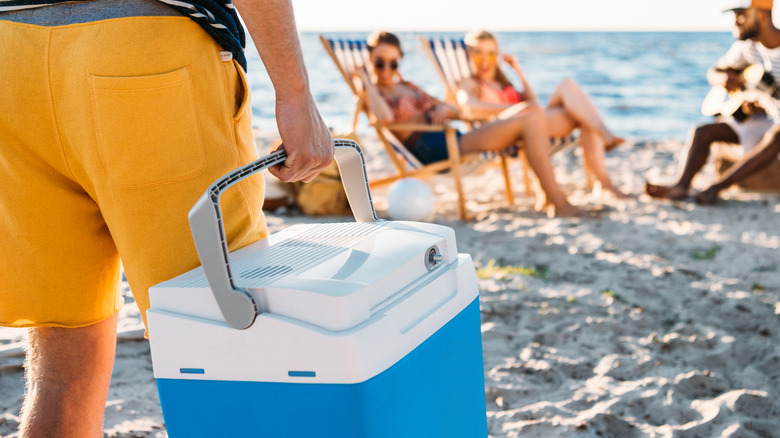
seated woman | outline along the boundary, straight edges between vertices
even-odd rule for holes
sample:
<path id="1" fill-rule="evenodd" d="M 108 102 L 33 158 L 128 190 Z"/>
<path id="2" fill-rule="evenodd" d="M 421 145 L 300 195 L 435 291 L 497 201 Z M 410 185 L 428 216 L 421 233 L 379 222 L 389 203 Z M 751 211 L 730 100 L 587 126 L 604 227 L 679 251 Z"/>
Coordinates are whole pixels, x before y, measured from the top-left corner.
<path id="1" fill-rule="evenodd" d="M 468 33 L 465 40 L 475 76 L 461 80 L 458 101 L 468 116 L 477 119 L 500 119 L 509 117 L 530 107 L 540 107 L 537 97 L 528 83 L 516 58 L 511 55 L 499 55 L 497 41 L 493 35 L 486 31 Z M 617 189 L 612 183 L 605 167 L 604 152 L 624 142 L 622 138 L 616 137 L 605 125 L 590 99 L 572 79 L 566 79 L 557 87 L 544 111 L 548 132 L 553 137 L 567 137 L 576 128 L 580 129 L 580 138 L 586 167 L 591 170 L 597 181 L 596 190 L 605 190 L 618 198 L 632 197 Z M 499 56 L 518 74 L 523 86 L 522 94 L 516 90 L 498 65 Z"/>
<path id="2" fill-rule="evenodd" d="M 368 37 L 370 59 L 374 68 L 375 78 L 360 77 L 369 104 L 379 121 L 387 123 L 442 124 L 448 119 L 457 119 L 460 115 L 457 107 L 442 102 L 432 97 L 413 84 L 399 79 L 397 72 L 402 55 L 400 40 L 393 33 L 379 32 Z M 548 215 L 565 216 L 584 216 L 586 212 L 570 204 L 555 179 L 548 151 L 549 135 L 546 130 L 543 111 L 537 107 L 529 106 L 508 118 L 484 124 L 478 128 L 459 136 L 460 152 L 466 154 L 502 150 L 522 140 L 531 166 L 539 178 L 545 197 L 543 208 Z M 446 159 L 448 156 L 444 132 L 424 132 L 392 131 L 412 153 L 425 164 Z"/>

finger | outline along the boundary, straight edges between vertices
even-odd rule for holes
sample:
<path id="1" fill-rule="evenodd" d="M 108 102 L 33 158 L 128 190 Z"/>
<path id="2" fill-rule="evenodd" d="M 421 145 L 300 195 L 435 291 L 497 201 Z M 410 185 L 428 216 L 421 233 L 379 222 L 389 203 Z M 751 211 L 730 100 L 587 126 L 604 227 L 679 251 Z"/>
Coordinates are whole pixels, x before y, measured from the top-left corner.
<path id="1" fill-rule="evenodd" d="M 267 169 L 269 173 L 281 181 L 286 182 L 281 178 L 283 177 L 279 174 L 279 170 L 278 166 L 272 166 L 274 167 L 270 167 Z"/>
<path id="2" fill-rule="evenodd" d="M 295 174 L 300 172 L 300 169 L 297 168 L 297 164 L 299 160 L 296 152 L 292 151 L 288 151 L 286 159 L 279 166 L 281 167 L 280 172 L 281 173 L 291 177 Z"/>
<path id="3" fill-rule="evenodd" d="M 270 173 L 281 181 L 284 182 L 290 182 L 292 176 L 289 170 L 281 165 L 278 165 L 268 168 L 269 173 Z"/>
<path id="4" fill-rule="evenodd" d="M 283 166 L 288 168 L 292 166 L 291 159 L 294 154 L 288 151 L 287 152 L 287 156 L 285 160 L 282 164 L 283 164 Z M 281 143 L 276 149 L 275 151 L 286 150 L 285 148 L 285 144 Z"/>
<path id="5" fill-rule="evenodd" d="M 299 169 L 296 169 L 292 158 L 288 156 L 288 157 L 284 162 L 271 167 L 268 169 L 271 174 L 275 176 L 283 182 L 287 182 L 296 181 L 296 174 L 300 173 Z"/>
<path id="6" fill-rule="evenodd" d="M 292 169 L 286 168 L 281 165 L 277 165 L 268 169 L 270 173 L 276 177 L 283 182 L 291 182 L 299 180 L 296 176 L 295 172 Z"/>
<path id="7" fill-rule="evenodd" d="M 308 178 L 311 179 L 319 173 L 321 169 L 314 168 L 313 164 L 307 162 L 303 162 L 296 166 L 295 163 L 288 163 L 289 167 L 285 166 L 284 163 L 277 166 L 279 178 L 286 182 L 295 181 L 303 181 Z"/>

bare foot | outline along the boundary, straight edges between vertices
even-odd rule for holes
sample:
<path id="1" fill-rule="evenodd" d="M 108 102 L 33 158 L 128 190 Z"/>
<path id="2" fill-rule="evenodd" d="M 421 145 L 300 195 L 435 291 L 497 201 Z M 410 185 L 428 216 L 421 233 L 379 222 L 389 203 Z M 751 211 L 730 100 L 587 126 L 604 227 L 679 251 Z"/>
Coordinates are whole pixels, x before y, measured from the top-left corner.
<path id="1" fill-rule="evenodd" d="M 621 200 L 632 199 L 636 199 L 636 195 L 624 193 L 615 187 L 611 187 L 606 189 L 605 190 L 607 194 L 615 199 Z"/>
<path id="2" fill-rule="evenodd" d="M 543 192 L 542 196 L 537 196 L 534 203 L 534 210 L 538 212 L 546 212 L 548 207 L 551 205 L 546 196 Z"/>
<path id="3" fill-rule="evenodd" d="M 654 198 L 662 198 L 674 200 L 680 200 L 685 199 L 688 195 L 687 190 L 681 187 L 675 186 L 669 186 L 657 185 L 647 182 L 645 186 L 645 193 Z"/>
<path id="4" fill-rule="evenodd" d="M 623 192 L 616 187 L 611 184 L 605 185 L 598 181 L 593 185 L 592 191 L 592 195 L 598 198 L 623 199 L 636 199 L 636 196 L 631 194 L 627 194 Z"/>
<path id="5" fill-rule="evenodd" d="M 546 207 L 546 213 L 549 218 L 558 217 L 584 217 L 601 218 L 597 213 L 587 211 L 568 203 L 564 204 L 565 205 L 557 206 L 549 203 Z"/>
<path id="6" fill-rule="evenodd" d="M 605 144 L 605 151 L 609 151 L 621 145 L 627 141 L 621 137 L 613 136 L 612 135 L 612 139 L 607 141 Z"/>
<path id="7" fill-rule="evenodd" d="M 716 203 L 719 199 L 718 195 L 718 191 L 715 191 L 711 189 L 707 189 L 695 195 L 695 200 L 697 204 L 704 205 L 712 205 Z"/>

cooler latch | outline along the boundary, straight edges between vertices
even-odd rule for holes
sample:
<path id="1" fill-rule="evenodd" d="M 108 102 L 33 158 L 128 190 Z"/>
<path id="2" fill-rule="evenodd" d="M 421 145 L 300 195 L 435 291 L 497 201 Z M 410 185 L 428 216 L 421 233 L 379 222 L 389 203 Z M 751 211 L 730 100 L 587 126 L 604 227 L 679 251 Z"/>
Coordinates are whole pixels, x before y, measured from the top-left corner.
<path id="1" fill-rule="evenodd" d="M 426 268 L 430 271 L 436 268 L 436 266 L 444 260 L 444 256 L 440 252 L 438 246 L 434 245 L 426 250 L 425 256 L 424 260 Z"/>

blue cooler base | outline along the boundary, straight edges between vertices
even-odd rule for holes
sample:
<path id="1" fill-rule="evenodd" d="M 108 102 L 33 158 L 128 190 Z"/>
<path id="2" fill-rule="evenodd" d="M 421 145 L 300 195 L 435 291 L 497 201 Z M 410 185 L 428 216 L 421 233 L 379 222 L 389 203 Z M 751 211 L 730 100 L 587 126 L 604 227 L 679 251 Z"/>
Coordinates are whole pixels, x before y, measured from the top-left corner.
<path id="1" fill-rule="evenodd" d="M 216 437 L 319 438 L 418 438 L 454 437 L 483 438 L 487 436 L 479 306 L 478 297 L 454 318 L 405 357 L 384 372 L 362 383 L 347 384 L 275 383 L 170 379 L 156 379 L 167 431 L 171 438 Z"/>

